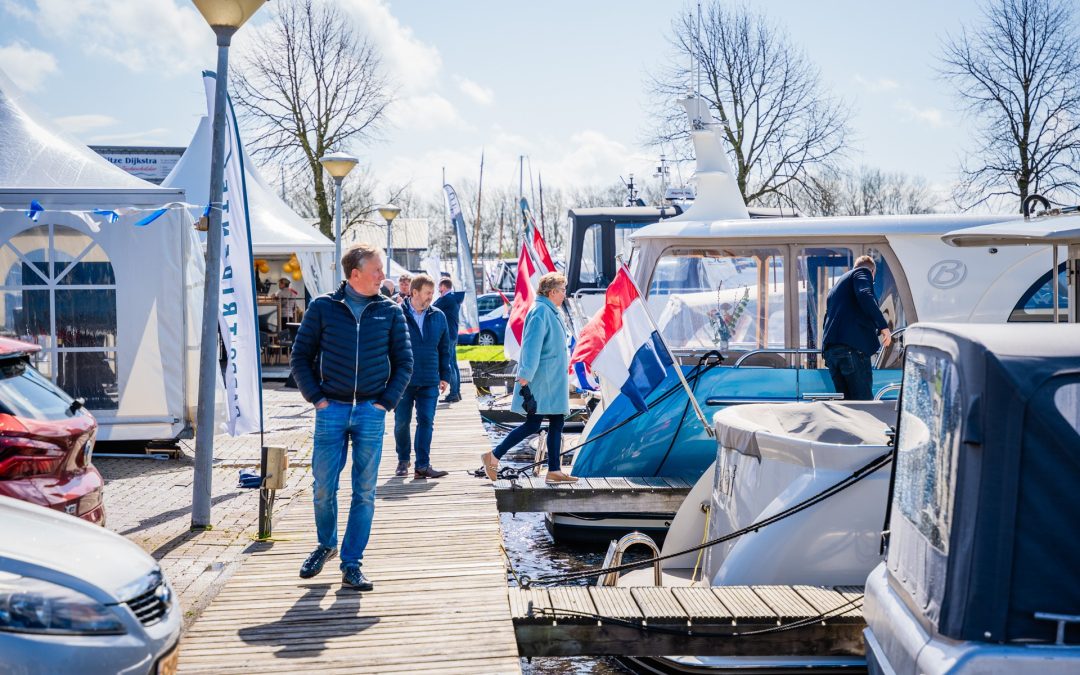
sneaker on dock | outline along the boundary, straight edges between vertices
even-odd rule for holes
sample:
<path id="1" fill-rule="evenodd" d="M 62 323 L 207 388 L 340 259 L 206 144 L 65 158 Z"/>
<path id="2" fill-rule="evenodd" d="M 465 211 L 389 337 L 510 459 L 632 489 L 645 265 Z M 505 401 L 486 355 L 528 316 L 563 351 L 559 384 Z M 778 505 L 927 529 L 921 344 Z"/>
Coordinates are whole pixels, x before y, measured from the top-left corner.
<path id="1" fill-rule="evenodd" d="M 360 566 L 350 566 L 343 569 L 342 584 L 360 591 L 369 591 L 373 590 L 373 584 L 362 572 Z"/>
<path id="2" fill-rule="evenodd" d="M 312 578 L 321 572 L 326 562 L 337 556 L 337 549 L 327 548 L 320 546 L 307 557 L 300 570 L 299 576 L 304 579 Z"/>
<path id="3" fill-rule="evenodd" d="M 414 473 L 414 479 L 429 478 L 435 479 L 444 477 L 448 475 L 447 471 L 436 470 L 433 466 L 422 468 L 417 468 Z"/>

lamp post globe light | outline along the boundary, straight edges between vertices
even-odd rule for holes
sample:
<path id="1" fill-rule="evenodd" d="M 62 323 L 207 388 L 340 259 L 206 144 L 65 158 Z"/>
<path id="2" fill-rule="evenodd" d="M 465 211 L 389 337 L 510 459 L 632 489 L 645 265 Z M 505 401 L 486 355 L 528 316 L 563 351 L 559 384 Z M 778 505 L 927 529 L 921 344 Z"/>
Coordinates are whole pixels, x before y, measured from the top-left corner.
<path id="1" fill-rule="evenodd" d="M 386 255 L 387 259 L 386 266 L 386 274 L 390 274 L 392 255 L 392 222 L 397 217 L 401 210 L 400 208 L 392 204 L 387 204 L 377 208 L 379 212 L 386 222 L 387 226 L 387 238 Z"/>
<path id="2" fill-rule="evenodd" d="M 333 179 L 335 186 L 334 241 L 335 239 L 334 284 L 335 288 L 342 282 L 342 272 L 340 262 L 342 257 L 341 244 L 341 227 L 342 207 L 341 186 L 343 180 L 358 162 L 357 158 L 343 153 L 332 153 L 319 158 L 320 162 Z"/>
<path id="3" fill-rule="evenodd" d="M 217 365 L 218 345 L 217 333 L 221 270 L 222 210 L 224 158 L 225 109 L 227 92 L 228 50 L 233 35 L 267 0 L 191 0 L 215 33 L 218 45 L 212 145 L 209 222 L 206 241 L 206 259 L 202 335 L 200 350 L 200 371 L 191 529 L 208 529 L 211 524 L 212 463 L 214 430 L 215 369 Z"/>

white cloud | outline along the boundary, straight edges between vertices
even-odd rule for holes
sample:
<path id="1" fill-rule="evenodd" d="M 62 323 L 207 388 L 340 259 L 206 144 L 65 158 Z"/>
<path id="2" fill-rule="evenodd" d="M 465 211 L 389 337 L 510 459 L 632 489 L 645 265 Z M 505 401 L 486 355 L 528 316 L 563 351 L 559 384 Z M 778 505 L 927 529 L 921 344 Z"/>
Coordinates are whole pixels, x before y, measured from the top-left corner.
<path id="1" fill-rule="evenodd" d="M 907 99 L 902 99 L 896 102 L 896 108 L 903 113 L 908 119 L 925 123 L 935 128 L 940 128 L 950 126 L 944 114 L 940 109 L 931 107 L 917 107 Z"/>
<path id="2" fill-rule="evenodd" d="M 405 97 L 394 101 L 388 111 L 387 118 L 397 131 L 407 133 L 419 131 L 429 131 L 442 128 L 465 128 L 465 123 L 451 102 L 439 94 L 432 93 Z"/>
<path id="3" fill-rule="evenodd" d="M 442 60 L 437 48 L 424 42 L 415 36 L 411 28 L 405 26 L 393 15 L 389 6 L 384 0 L 337 0 L 341 9 L 356 19 L 359 27 L 379 48 L 385 65 L 392 75 L 392 80 L 405 95 L 429 91 L 438 83 L 438 77 L 442 67 Z"/>
<path id="4" fill-rule="evenodd" d="M 79 135 L 92 130 L 115 125 L 118 121 L 117 119 L 108 115 L 98 114 L 81 114 L 55 118 L 54 122 L 62 129 L 67 132 L 75 135 Z"/>
<path id="5" fill-rule="evenodd" d="M 122 133 L 97 135 L 90 138 L 88 142 L 95 144 L 114 144 L 149 145 L 160 144 L 162 140 L 172 130 L 162 127 L 139 131 Z"/>
<path id="6" fill-rule="evenodd" d="M 894 90 L 899 88 L 899 83 L 894 80 L 887 78 L 868 79 L 859 74 L 855 74 L 853 80 L 867 91 L 873 93 L 880 93 Z"/>
<path id="7" fill-rule="evenodd" d="M 160 71 L 170 75 L 193 71 L 196 76 L 202 68 L 213 66 L 216 56 L 213 33 L 192 4 L 174 0 L 37 0 L 36 21 L 42 30 L 73 41 L 89 54 L 104 56 L 136 72 Z"/>
<path id="8" fill-rule="evenodd" d="M 6 46 L 0 46 L 0 67 L 21 89 L 29 91 L 37 90 L 48 75 L 58 72 L 57 62 L 53 54 L 19 43 L 14 43 Z"/>
<path id="9" fill-rule="evenodd" d="M 494 100 L 494 93 L 492 89 L 483 86 L 470 79 L 459 76 L 455 76 L 460 91 L 476 102 L 482 105 L 490 105 Z"/>
<path id="10" fill-rule="evenodd" d="M 27 20 L 33 19 L 33 12 L 29 7 L 14 0 L 4 0 L 0 5 L 4 11 L 17 18 Z"/>

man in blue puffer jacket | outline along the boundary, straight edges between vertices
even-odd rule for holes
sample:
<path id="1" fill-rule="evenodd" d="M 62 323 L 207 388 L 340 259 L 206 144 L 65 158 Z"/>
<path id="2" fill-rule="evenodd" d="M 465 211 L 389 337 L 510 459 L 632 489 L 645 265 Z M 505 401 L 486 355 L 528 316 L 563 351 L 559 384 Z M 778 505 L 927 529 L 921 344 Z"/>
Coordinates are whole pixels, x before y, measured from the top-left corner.
<path id="1" fill-rule="evenodd" d="M 343 584 L 361 590 L 371 590 L 373 585 L 360 570 L 361 562 L 370 534 L 374 509 L 375 489 L 387 411 L 396 406 L 412 376 L 413 360 L 409 334 L 401 308 L 378 292 L 385 273 L 377 248 L 359 243 L 346 251 L 341 262 L 346 281 L 334 292 L 311 301 L 294 341 L 290 362 L 293 376 L 304 398 L 315 405 L 316 415 L 312 464 L 315 517 L 319 544 L 299 570 L 301 578 L 310 578 L 320 573 L 326 561 L 337 555 L 337 491 L 340 474 L 346 463 L 350 438 L 352 443 L 352 498 L 340 555 Z"/>
<path id="2" fill-rule="evenodd" d="M 395 410 L 395 443 L 398 460 L 395 475 L 400 477 L 407 476 L 411 452 L 410 443 L 410 425 L 414 407 L 417 421 L 414 445 L 416 460 L 414 479 L 446 477 L 447 472 L 437 470 L 430 464 L 430 447 L 439 392 L 447 390 L 451 376 L 450 365 L 450 342 L 446 315 L 432 304 L 434 281 L 425 273 L 411 278 L 409 295 L 402 305 L 410 334 L 414 365 L 412 377 L 403 397 Z"/>

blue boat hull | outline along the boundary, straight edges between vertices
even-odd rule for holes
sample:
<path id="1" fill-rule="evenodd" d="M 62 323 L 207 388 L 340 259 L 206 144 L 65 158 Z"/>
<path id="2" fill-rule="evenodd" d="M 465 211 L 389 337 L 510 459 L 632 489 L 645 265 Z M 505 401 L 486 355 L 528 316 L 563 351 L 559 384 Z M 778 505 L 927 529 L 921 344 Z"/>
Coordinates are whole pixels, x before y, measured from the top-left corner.
<path id="1" fill-rule="evenodd" d="M 650 410 L 620 426 L 618 425 L 636 412 L 627 398 L 619 394 L 603 411 L 588 432 L 588 438 L 598 438 L 579 450 L 573 466 L 573 474 L 580 477 L 674 477 L 695 483 L 716 458 L 716 442 L 708 435 L 693 410 L 686 395 L 680 391 L 656 403 L 671 387 L 680 387 L 673 370 L 669 369 L 668 376 L 649 398 Z M 801 401 L 808 394 L 836 392 L 826 369 L 734 368 L 721 366 L 705 370 L 690 384 L 697 400 L 708 418 L 726 406 L 740 403 Z M 900 381 L 902 372 L 897 370 L 873 370 L 873 391 Z M 683 366 L 684 375 L 689 379 L 695 367 Z"/>

